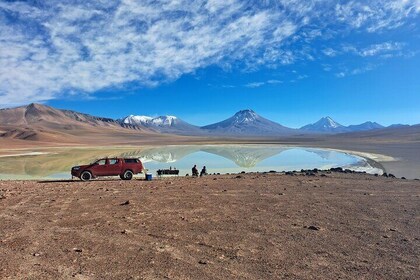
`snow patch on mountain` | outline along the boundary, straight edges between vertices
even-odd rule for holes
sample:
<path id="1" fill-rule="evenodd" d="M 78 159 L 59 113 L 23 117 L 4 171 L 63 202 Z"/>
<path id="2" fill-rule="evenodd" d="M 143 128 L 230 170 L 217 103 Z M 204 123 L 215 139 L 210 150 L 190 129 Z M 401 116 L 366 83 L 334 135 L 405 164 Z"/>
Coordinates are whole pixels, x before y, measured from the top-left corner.
<path id="1" fill-rule="evenodd" d="M 149 121 L 153 119 L 153 118 L 146 116 L 139 116 L 131 115 L 127 117 L 125 117 L 122 121 L 123 123 L 128 124 L 134 125 L 139 124 L 147 123 Z"/>
<path id="2" fill-rule="evenodd" d="M 159 116 L 161 117 L 154 118 L 149 122 L 153 124 L 153 125 L 160 126 L 171 126 L 175 124 L 177 120 L 177 117 L 173 116 Z"/>
<path id="3" fill-rule="evenodd" d="M 237 124 L 249 123 L 253 122 L 257 120 L 259 116 L 252 110 L 246 109 L 248 110 L 242 110 L 238 112 L 234 115 L 234 119 L 233 122 Z"/>
<path id="4" fill-rule="evenodd" d="M 154 117 L 145 116 L 137 115 L 139 116 L 133 115 L 129 115 L 131 116 L 125 117 L 122 121 L 123 123 L 128 124 L 135 125 L 156 126 L 172 126 L 176 123 L 177 119 L 177 117 L 173 116 L 161 116 L 153 118 Z"/>
<path id="5" fill-rule="evenodd" d="M 336 122 L 331 118 L 329 117 L 327 117 L 322 119 L 324 124 L 322 125 L 326 128 L 330 127 L 331 128 L 337 128 L 342 127 L 342 125 Z"/>

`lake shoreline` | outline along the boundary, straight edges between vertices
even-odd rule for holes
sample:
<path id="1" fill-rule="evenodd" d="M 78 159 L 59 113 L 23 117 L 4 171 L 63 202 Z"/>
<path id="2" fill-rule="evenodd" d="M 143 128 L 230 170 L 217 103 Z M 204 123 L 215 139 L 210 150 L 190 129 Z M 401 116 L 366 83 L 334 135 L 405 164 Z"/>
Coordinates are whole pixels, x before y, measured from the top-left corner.
<path id="1" fill-rule="evenodd" d="M 112 147 L 108 146 L 96 147 L 46 148 L 14 151 L 18 154 L 0 155 L 0 162 L 4 166 L 0 171 L 0 179 L 31 179 L 31 175 L 35 179 L 68 178 L 65 174 L 72 166 L 89 163 L 100 157 L 138 157 L 142 160 L 145 167 L 155 173 L 156 170 L 177 166 L 181 176 L 190 173 L 191 166 L 198 164 L 206 165 L 209 173 L 216 173 L 265 172 L 272 170 L 280 172 L 316 168 L 322 170 L 326 170 L 332 167 L 341 167 L 357 171 L 364 171 L 368 173 L 381 175 L 385 170 L 382 165 L 371 159 L 385 156 L 335 149 L 303 147 L 293 145 L 259 144 L 235 144 L 231 143 L 218 145 L 210 144 L 204 145 L 189 145 L 145 146 L 141 147 L 125 146 Z M 18 169 L 13 169 L 11 165 L 20 165 L 23 173 L 19 176 Z"/>
<path id="2" fill-rule="evenodd" d="M 320 135 L 272 138 L 233 139 L 186 137 L 177 138 L 163 136 L 155 140 L 146 138 L 134 141 L 121 139 L 120 141 L 113 140 L 107 144 L 101 142 L 102 147 L 116 146 L 123 147 L 147 147 L 161 145 L 185 145 L 220 144 L 254 144 L 261 145 L 274 144 L 296 146 L 301 146 L 349 151 L 353 153 L 365 153 L 370 154 L 367 156 L 361 155 L 374 161 L 380 164 L 379 168 L 384 168 L 386 172 L 394 174 L 399 177 L 413 178 L 420 178 L 420 142 L 414 139 L 401 137 L 395 138 L 367 138 L 353 137 L 349 135 L 326 136 Z M 0 154 L 8 153 L 12 150 L 17 152 L 35 148 L 40 149 L 46 148 L 55 149 L 70 147 L 85 149 L 89 146 L 89 142 L 83 143 L 58 143 L 30 141 L 0 139 L 0 145 L 9 149 L 0 149 Z M 383 157 L 376 157 L 376 155 L 382 155 Z M 391 162 L 388 157 L 393 159 Z"/>

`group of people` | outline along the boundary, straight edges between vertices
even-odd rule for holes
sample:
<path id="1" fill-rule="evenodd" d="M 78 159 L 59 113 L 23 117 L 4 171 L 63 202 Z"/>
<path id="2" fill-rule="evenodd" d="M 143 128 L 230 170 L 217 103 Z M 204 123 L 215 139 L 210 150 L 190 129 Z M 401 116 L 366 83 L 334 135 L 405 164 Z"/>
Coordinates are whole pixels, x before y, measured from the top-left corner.
<path id="1" fill-rule="evenodd" d="M 204 165 L 201 171 L 199 176 L 198 170 L 196 165 L 194 165 L 192 169 L 192 176 L 196 176 L 196 177 L 200 176 L 201 177 L 205 175 L 207 175 L 206 165 L 205 167 Z"/>

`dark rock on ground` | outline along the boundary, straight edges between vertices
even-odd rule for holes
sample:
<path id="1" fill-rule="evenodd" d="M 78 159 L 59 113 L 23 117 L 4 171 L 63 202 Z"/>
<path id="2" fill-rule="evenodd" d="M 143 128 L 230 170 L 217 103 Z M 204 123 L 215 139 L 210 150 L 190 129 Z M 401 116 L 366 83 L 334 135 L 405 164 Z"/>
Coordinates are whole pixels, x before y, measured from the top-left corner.
<path id="1" fill-rule="evenodd" d="M 320 230 L 320 227 L 312 225 L 310 226 L 308 226 L 307 229 L 318 231 Z"/>

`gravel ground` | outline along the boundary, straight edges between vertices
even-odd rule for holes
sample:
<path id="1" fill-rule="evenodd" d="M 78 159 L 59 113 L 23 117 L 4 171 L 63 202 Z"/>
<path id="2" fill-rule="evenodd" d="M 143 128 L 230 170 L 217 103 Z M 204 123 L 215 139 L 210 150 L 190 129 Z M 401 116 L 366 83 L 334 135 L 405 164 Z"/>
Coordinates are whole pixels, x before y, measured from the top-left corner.
<path id="1" fill-rule="evenodd" d="M 209 176 L 203 178 L 177 177 L 148 181 L 97 180 L 86 183 L 78 181 L 45 182 L 25 181 L 0 181 L 0 279 L 285 279 L 420 279 L 420 181 L 380 177 L 370 175 L 321 172 L 310 176 L 298 173 L 293 176 L 281 174 L 244 174 Z"/>

